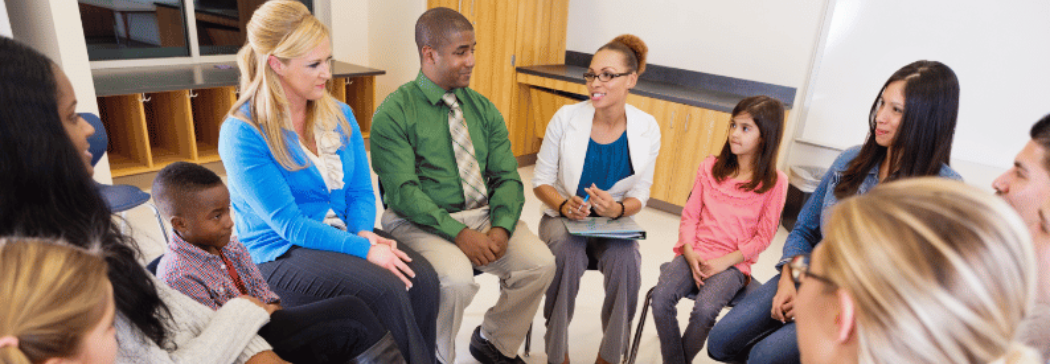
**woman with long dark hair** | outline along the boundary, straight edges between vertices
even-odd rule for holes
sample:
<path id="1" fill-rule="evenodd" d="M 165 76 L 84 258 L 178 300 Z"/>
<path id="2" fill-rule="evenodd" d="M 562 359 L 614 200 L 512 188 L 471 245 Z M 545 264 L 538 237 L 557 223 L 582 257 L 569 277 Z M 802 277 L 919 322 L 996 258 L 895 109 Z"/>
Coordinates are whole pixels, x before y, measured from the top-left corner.
<path id="1" fill-rule="evenodd" d="M 79 247 L 99 246 L 109 267 L 108 276 L 113 286 L 117 316 L 115 324 L 119 346 L 117 362 L 185 363 L 280 362 L 267 343 L 255 333 L 269 320 L 266 310 L 245 299 L 235 299 L 220 311 L 214 311 L 156 281 L 136 260 L 138 252 L 133 242 L 119 231 L 107 206 L 97 191 L 90 170 L 91 160 L 86 140 L 94 131 L 75 111 L 76 98 L 68 78 L 53 62 L 39 52 L 8 38 L 0 37 L 0 183 L 0 236 L 59 238 Z"/>
<path id="2" fill-rule="evenodd" d="M 785 243 L 783 256 L 776 268 L 786 273 L 786 263 L 796 256 L 810 253 L 821 240 L 828 210 L 841 199 L 865 193 L 880 183 L 912 177 L 937 176 L 958 180 L 962 178 L 948 166 L 958 110 L 959 86 L 955 73 L 947 66 L 938 61 L 915 61 L 899 69 L 883 85 L 869 112 L 869 133 L 864 145 L 845 150 L 834 162 L 799 214 L 797 222 Z M 747 361 L 753 363 L 798 363 L 799 359 L 794 320 L 796 286 L 789 274 L 779 274 L 750 295 L 714 326 L 708 341 L 709 356 L 721 361 Z"/>

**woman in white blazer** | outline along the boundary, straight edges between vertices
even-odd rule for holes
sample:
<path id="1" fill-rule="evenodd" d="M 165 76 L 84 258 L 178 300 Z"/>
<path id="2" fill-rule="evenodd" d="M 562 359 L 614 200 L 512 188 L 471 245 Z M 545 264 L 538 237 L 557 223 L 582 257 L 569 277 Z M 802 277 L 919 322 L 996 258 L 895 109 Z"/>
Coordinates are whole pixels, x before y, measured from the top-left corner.
<path id="1" fill-rule="evenodd" d="M 605 296 L 601 316 L 604 334 L 595 363 L 618 363 L 627 343 L 640 285 L 640 254 L 636 240 L 586 238 L 569 234 L 563 223 L 564 219 L 580 220 L 597 216 L 620 218 L 636 214 L 646 205 L 653 180 L 654 166 L 660 146 L 660 129 L 653 116 L 625 103 L 629 90 L 634 87 L 645 66 L 646 45 L 633 35 L 622 35 L 599 49 L 585 74 L 590 100 L 561 108 L 548 125 L 534 172 L 534 193 L 548 207 L 541 219 L 539 233 L 556 257 L 557 272 L 546 293 L 544 316 L 547 320 L 545 340 L 549 363 L 569 362 L 567 328 L 572 317 L 580 280 L 588 265 L 588 252 L 597 260 L 599 269 L 605 277 Z"/>

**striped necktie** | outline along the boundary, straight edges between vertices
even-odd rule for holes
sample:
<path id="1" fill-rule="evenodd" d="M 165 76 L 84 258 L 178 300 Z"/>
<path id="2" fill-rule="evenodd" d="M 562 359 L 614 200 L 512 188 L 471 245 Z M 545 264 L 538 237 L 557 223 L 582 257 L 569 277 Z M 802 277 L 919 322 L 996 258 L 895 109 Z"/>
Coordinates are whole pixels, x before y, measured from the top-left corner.
<path id="1" fill-rule="evenodd" d="M 453 147 L 464 194 L 466 209 L 473 209 L 487 205 L 487 192 L 476 156 L 474 146 L 462 111 L 457 101 L 455 94 L 448 92 L 442 96 L 442 100 L 450 107 L 449 118 L 449 128 L 453 141 Z"/>

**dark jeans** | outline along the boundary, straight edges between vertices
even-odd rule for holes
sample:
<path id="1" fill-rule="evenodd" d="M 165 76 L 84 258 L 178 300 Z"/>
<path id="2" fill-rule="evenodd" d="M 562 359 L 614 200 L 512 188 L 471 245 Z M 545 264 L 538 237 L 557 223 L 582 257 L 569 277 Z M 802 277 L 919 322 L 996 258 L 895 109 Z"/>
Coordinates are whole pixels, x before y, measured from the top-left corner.
<path id="1" fill-rule="evenodd" d="M 670 262 L 662 265 L 658 283 L 653 293 L 651 305 L 664 363 L 691 363 L 695 357 L 702 349 L 719 314 L 747 282 L 747 276 L 734 267 L 707 278 L 704 285 L 698 288 L 692 275 L 692 270 L 684 256 L 678 255 Z M 679 328 L 676 305 L 682 298 L 695 293 L 695 301 L 684 334 Z"/>
<path id="2" fill-rule="evenodd" d="M 258 266 L 273 291 L 279 295 L 285 307 L 293 307 L 341 296 L 354 296 L 363 301 L 375 314 L 384 327 L 391 333 L 407 362 L 412 364 L 435 363 L 436 323 L 439 294 L 439 284 L 437 275 L 429 263 L 420 255 L 403 244 L 398 244 L 398 248 L 406 252 L 413 261 L 407 264 L 416 273 L 411 290 L 406 291 L 404 283 L 390 272 L 363 259 L 347 254 L 294 247 L 272 262 L 263 263 Z M 388 234 L 376 230 L 377 234 L 390 238 Z"/>
<path id="3" fill-rule="evenodd" d="M 282 359 L 295 363 L 324 363 L 343 364 L 356 357 L 377 342 L 387 331 L 364 302 L 354 296 L 339 296 L 333 298 L 275 311 L 270 318 L 270 322 L 259 330 L 259 335 L 267 340 Z"/>
<path id="4" fill-rule="evenodd" d="M 716 323 L 710 334 L 708 341 L 708 353 L 712 359 L 725 362 L 734 362 L 790 364 L 800 363 L 796 334 L 796 326 L 793 321 L 785 324 L 771 318 L 772 300 L 776 293 L 780 277 L 779 273 L 756 290 L 750 293 L 724 317 Z"/>

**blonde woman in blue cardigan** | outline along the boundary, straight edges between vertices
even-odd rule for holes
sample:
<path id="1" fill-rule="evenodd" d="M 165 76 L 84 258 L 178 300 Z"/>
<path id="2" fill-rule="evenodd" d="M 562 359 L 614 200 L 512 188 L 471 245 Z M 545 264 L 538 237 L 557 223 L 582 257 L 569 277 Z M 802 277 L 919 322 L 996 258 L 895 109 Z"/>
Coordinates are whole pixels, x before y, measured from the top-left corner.
<path id="1" fill-rule="evenodd" d="M 431 266 L 420 255 L 373 231 L 377 209 L 361 132 L 349 107 L 329 96 L 325 87 L 331 76 L 331 53 L 329 31 L 300 2 L 283 0 L 264 3 L 254 14 L 247 27 L 248 41 L 238 54 L 242 93 L 221 128 L 219 151 L 226 168 L 237 233 L 273 290 L 281 297 L 283 306 L 296 306 L 343 295 L 353 295 L 364 301 L 392 334 L 409 363 L 433 363 L 436 325 L 437 278 Z"/>

